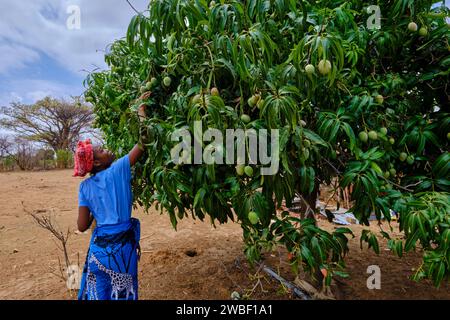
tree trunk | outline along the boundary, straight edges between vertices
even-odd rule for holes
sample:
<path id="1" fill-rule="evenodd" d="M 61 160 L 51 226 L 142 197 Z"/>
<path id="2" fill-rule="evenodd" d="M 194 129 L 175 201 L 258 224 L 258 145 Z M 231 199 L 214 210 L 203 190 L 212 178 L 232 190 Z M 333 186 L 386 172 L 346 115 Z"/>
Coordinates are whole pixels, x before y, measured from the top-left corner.
<path id="1" fill-rule="evenodd" d="M 308 195 L 304 195 L 300 194 L 304 200 L 305 201 L 301 201 L 300 206 L 301 217 L 302 219 L 309 218 L 315 219 L 314 213 L 316 212 L 316 204 L 319 194 L 319 183 L 316 182 L 313 191 Z"/>

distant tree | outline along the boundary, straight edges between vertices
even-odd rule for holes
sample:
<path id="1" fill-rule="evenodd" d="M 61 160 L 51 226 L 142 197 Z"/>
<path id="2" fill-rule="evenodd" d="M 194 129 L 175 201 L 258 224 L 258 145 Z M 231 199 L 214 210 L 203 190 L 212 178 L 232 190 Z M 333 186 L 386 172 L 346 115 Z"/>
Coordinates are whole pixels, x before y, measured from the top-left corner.
<path id="1" fill-rule="evenodd" d="M 69 168 L 73 166 L 73 154 L 71 151 L 67 150 L 58 150 L 56 153 L 56 164 L 57 168 L 62 169 L 64 169 Z"/>
<path id="2" fill-rule="evenodd" d="M 12 143 L 10 139 L 6 136 L 0 136 L 0 171 L 10 170 L 14 162 L 11 156 L 10 157 L 10 152 L 12 145 Z"/>
<path id="3" fill-rule="evenodd" d="M 41 148 L 36 151 L 36 156 L 38 159 L 45 160 L 54 160 L 55 156 L 55 152 L 53 150 L 46 148 Z"/>
<path id="4" fill-rule="evenodd" d="M 12 142 L 11 141 L 7 136 L 0 136 L 0 158 L 2 158 L 8 156 L 12 146 Z"/>
<path id="5" fill-rule="evenodd" d="M 46 148 L 41 148 L 36 151 L 35 156 L 36 161 L 38 165 L 44 169 L 48 169 L 54 167 L 55 157 L 55 153 L 52 149 Z"/>
<path id="6" fill-rule="evenodd" d="M 26 139 L 15 136 L 2 135 L 0 138 L 0 171 L 9 170 L 14 169 L 15 165 L 22 170 L 28 170 L 36 168 L 48 169 L 55 167 L 55 153 L 51 148 L 45 147 L 39 147 L 38 144 L 32 142 Z M 65 168 L 73 164 L 67 159 Z M 60 150 L 60 152 L 65 152 L 71 156 L 71 152 L 67 150 Z"/>
<path id="7" fill-rule="evenodd" d="M 1 108 L 0 113 L 1 117 L 0 122 L 1 126 L 16 133 L 18 137 L 31 141 L 42 143 L 52 148 L 55 152 L 59 150 L 73 150 L 80 136 L 91 131 L 91 123 L 93 119 L 92 109 L 87 105 L 82 103 L 78 98 L 74 98 L 70 102 L 60 99 L 56 99 L 47 97 L 31 105 L 14 102 L 9 105 L 11 106 Z"/>
<path id="8" fill-rule="evenodd" d="M 32 143 L 26 139 L 18 137 L 15 137 L 14 141 L 11 146 L 10 155 L 14 160 L 18 167 L 22 170 L 32 170 L 35 164 L 35 159 L 34 157 L 35 151 L 34 147 Z"/>

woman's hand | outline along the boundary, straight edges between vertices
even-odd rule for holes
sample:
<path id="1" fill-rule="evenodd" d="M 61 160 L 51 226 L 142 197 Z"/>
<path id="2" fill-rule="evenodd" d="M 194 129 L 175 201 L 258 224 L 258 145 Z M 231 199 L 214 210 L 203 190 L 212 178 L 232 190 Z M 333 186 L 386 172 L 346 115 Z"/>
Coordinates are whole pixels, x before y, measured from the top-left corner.
<path id="1" fill-rule="evenodd" d="M 145 100 L 147 99 L 151 96 L 152 92 L 150 91 L 148 91 L 144 93 L 139 97 L 139 100 Z"/>
<path id="2" fill-rule="evenodd" d="M 145 103 L 143 103 L 139 106 L 138 111 L 138 115 L 140 119 L 140 121 L 143 121 L 146 117 L 146 107 L 147 107 Z"/>
<path id="3" fill-rule="evenodd" d="M 145 119 L 146 117 L 146 105 L 145 103 L 141 103 L 139 106 L 138 111 L 138 115 L 141 121 Z M 144 93 L 139 97 L 140 102 L 141 101 L 148 99 L 151 95 L 151 91 L 148 91 Z"/>

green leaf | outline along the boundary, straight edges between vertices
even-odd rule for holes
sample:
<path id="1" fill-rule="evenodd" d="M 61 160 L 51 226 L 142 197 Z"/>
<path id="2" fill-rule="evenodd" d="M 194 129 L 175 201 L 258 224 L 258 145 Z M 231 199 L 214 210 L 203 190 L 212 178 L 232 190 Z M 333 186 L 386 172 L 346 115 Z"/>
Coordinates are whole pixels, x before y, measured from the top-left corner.
<path id="1" fill-rule="evenodd" d="M 195 197 L 194 200 L 193 206 L 196 208 L 199 207 L 199 202 L 203 201 L 203 199 L 206 193 L 206 189 L 202 188 L 200 188 L 197 192 Z"/>

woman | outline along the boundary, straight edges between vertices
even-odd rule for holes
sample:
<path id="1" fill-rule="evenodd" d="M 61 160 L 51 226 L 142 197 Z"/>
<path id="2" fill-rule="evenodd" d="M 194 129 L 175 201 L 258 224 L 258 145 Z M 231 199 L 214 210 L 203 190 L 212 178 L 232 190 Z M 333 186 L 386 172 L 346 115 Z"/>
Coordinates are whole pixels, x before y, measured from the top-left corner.
<path id="1" fill-rule="evenodd" d="M 140 236 L 140 227 L 139 220 L 131 217 L 132 206 L 131 175 L 131 168 L 143 154 L 143 146 L 139 143 L 126 155 L 116 161 L 113 153 L 98 147 L 92 147 L 90 140 L 78 143 L 75 155 L 75 169 L 74 176 L 84 177 L 88 172 L 92 175 L 88 178 L 81 182 L 79 190 L 79 213 L 77 222 L 79 231 L 83 232 L 89 228 L 95 218 L 97 226 L 93 232 L 83 272 L 78 298 L 81 300 L 138 299 L 138 288 L 137 265 L 140 254 L 139 242 Z M 139 108 L 138 112 L 141 122 L 145 117 L 145 107 L 143 103 Z M 148 98 L 150 94 L 149 92 L 140 97 L 141 100 Z"/>

